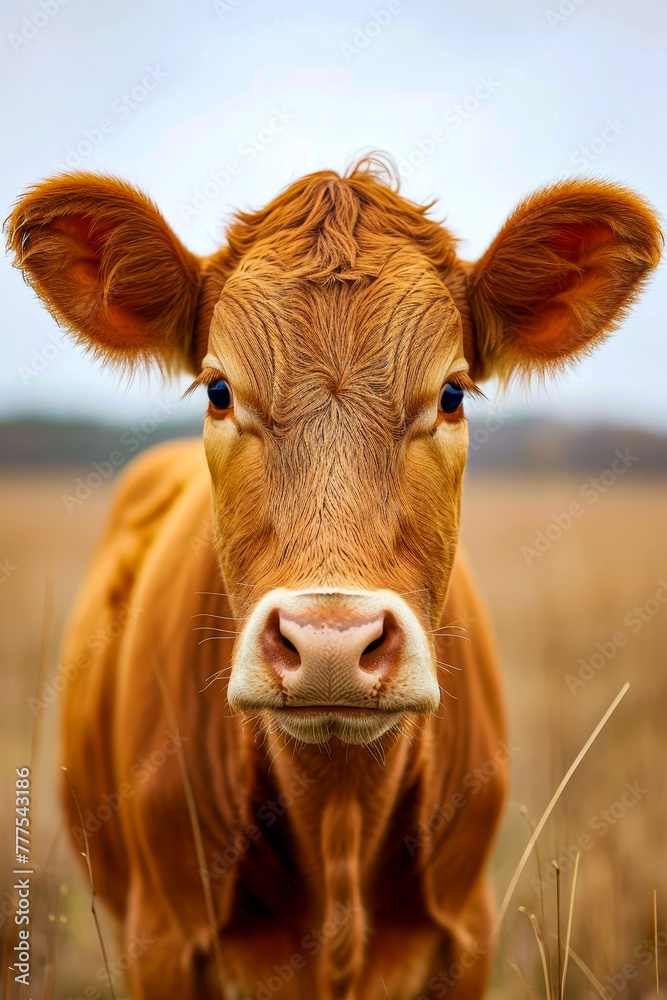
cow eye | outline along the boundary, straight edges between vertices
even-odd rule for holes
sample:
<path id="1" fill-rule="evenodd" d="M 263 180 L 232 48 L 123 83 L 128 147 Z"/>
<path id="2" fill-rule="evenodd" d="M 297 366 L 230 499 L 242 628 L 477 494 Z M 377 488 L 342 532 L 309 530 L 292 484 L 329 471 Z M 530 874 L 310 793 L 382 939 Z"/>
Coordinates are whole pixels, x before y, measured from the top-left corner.
<path id="1" fill-rule="evenodd" d="M 209 400 L 215 408 L 222 410 L 231 407 L 232 395 L 231 388 L 227 382 L 223 379 L 218 379 L 209 385 L 207 389 Z"/>
<path id="2" fill-rule="evenodd" d="M 453 383 L 449 382 L 442 387 L 439 403 L 439 411 L 446 413 L 453 413 L 462 403 L 464 394 L 463 390 Z"/>

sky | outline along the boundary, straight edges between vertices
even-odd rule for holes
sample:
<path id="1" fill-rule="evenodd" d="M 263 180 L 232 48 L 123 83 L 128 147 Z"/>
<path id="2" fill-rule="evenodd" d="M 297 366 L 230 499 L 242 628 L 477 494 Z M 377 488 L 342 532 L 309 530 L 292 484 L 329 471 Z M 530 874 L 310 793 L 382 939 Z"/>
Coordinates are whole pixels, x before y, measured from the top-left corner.
<path id="1" fill-rule="evenodd" d="M 0 36 L 5 114 L 0 196 L 6 212 L 29 184 L 67 168 L 109 173 L 127 179 L 151 195 L 180 239 L 194 252 L 207 255 L 224 241 L 225 222 L 237 208 L 258 208 L 300 175 L 319 169 L 341 170 L 371 148 L 388 151 L 399 164 L 402 194 L 418 202 L 438 199 L 434 212 L 461 240 L 460 255 L 471 260 L 482 254 L 514 206 L 530 192 L 565 176 L 604 177 L 636 189 L 664 216 L 667 211 L 667 5 L 661 0 L 341 0 L 334 3 L 256 0 L 13 0 L 2 5 Z M 201 394 L 179 401 L 187 379 L 165 385 L 156 377 L 125 384 L 112 371 L 99 369 L 65 337 L 6 257 L 0 273 L 3 331 L 0 341 L 0 418 L 34 414 L 128 423 L 162 405 L 176 419 L 195 419 L 205 406 Z M 579 368 L 545 387 L 498 396 L 492 384 L 479 411 L 587 422 L 621 423 L 667 431 L 666 271 L 662 266 L 624 326 Z"/>

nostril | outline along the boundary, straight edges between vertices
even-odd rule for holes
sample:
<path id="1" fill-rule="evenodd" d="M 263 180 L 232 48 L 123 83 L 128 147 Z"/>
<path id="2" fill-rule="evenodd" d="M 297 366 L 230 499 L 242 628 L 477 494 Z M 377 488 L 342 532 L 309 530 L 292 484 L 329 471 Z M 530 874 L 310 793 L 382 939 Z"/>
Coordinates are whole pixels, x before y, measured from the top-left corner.
<path id="1" fill-rule="evenodd" d="M 362 658 L 367 655 L 371 653 L 377 649 L 382 645 L 386 637 L 383 629 L 381 636 L 374 640 L 365 647 L 362 654 Z"/>
<path id="2" fill-rule="evenodd" d="M 278 610 L 274 610 L 269 616 L 261 635 L 261 645 L 267 660 L 278 674 L 282 674 L 287 671 L 298 669 L 301 665 L 301 659 L 298 648 L 283 632 L 280 614 Z"/>
<path id="3" fill-rule="evenodd" d="M 400 653 L 402 643 L 400 627 L 391 613 L 385 613 L 383 618 L 381 634 L 366 645 L 359 659 L 359 666 L 362 670 L 370 673 L 383 674 L 390 670 Z"/>
<path id="4" fill-rule="evenodd" d="M 284 647 L 298 655 L 298 651 L 296 647 L 279 629 L 278 634 L 279 641 L 281 642 Z"/>

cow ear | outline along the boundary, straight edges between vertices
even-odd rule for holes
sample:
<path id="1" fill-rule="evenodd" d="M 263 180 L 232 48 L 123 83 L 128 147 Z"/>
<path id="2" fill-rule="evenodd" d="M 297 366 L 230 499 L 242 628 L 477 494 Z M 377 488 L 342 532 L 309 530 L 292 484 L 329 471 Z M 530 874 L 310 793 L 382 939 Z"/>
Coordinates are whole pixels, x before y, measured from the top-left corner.
<path id="1" fill-rule="evenodd" d="M 569 361 L 586 354 L 617 326 L 639 292 L 648 273 L 658 264 L 663 240 L 654 213 L 636 194 L 610 183 L 591 181 L 565 181 L 532 195 L 516 209 L 482 258 L 472 267 L 469 288 L 471 310 L 476 333 L 478 359 L 476 377 L 497 376 L 505 383 L 515 372 L 524 375 L 562 368 Z"/>
<path id="2" fill-rule="evenodd" d="M 52 313 L 89 349 L 101 359 L 131 369 L 141 363 L 156 362 L 165 372 L 194 367 L 190 359 L 201 274 L 201 261 L 183 247 L 152 202 L 133 187 L 116 179 L 83 173 L 62 175 L 34 186 L 19 202 L 6 224 L 8 244 L 18 266 Z"/>

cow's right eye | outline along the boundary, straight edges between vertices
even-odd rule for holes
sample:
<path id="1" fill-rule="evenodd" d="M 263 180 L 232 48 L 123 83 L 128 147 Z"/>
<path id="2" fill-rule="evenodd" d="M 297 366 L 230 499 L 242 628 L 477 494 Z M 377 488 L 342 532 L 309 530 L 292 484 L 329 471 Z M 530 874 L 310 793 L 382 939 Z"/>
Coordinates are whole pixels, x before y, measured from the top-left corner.
<path id="1" fill-rule="evenodd" d="M 223 379 L 218 379 L 209 385 L 207 390 L 209 399 L 212 405 L 217 409 L 222 410 L 227 409 L 231 406 L 232 398 L 231 386 Z"/>

